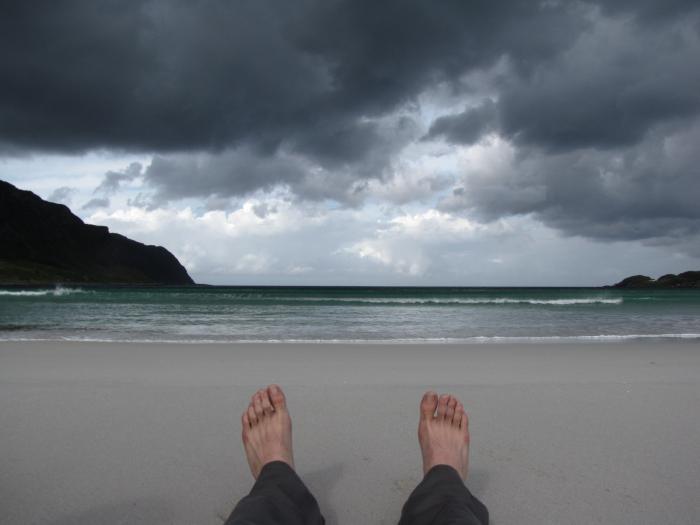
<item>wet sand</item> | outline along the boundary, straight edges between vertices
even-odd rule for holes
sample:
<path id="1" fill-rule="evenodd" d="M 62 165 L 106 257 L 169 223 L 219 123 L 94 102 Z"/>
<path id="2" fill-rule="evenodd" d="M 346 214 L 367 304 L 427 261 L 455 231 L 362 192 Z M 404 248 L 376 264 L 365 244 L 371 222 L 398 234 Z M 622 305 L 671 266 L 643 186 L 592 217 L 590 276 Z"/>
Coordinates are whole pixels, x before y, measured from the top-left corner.
<path id="1" fill-rule="evenodd" d="M 664 342 L 644 341 L 612 344 L 370 345 L 180 345 L 96 343 L 0 343 L 0 524 L 221 523 L 253 483 L 240 444 L 239 416 L 254 390 L 273 381 L 285 387 L 293 419 L 297 470 L 317 496 L 329 524 L 396 523 L 403 502 L 421 477 L 416 431 L 419 398 L 428 387 L 457 395 L 470 413 L 472 434 L 471 471 L 467 485 L 489 507 L 493 524 L 591 524 L 700 523 L 700 344 L 694 341 Z"/>

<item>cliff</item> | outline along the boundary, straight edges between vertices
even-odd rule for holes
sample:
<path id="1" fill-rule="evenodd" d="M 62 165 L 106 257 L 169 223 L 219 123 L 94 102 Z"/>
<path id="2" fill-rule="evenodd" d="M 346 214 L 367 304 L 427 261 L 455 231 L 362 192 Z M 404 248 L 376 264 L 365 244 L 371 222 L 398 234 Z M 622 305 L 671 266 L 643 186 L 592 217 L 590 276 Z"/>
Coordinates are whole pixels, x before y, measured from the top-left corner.
<path id="1" fill-rule="evenodd" d="M 31 192 L 21 190 L 6 182 L 0 180 L 0 283 L 9 284 L 68 283 L 107 283 L 194 284 L 186 270 L 168 250 L 162 247 L 145 245 L 115 233 L 110 233 L 107 227 L 86 224 L 63 205 L 45 201 Z"/>
<path id="2" fill-rule="evenodd" d="M 700 288 L 700 271 L 688 271 L 677 275 L 673 274 L 667 274 L 656 279 L 643 275 L 637 275 L 626 278 L 611 287 L 616 288 Z"/>

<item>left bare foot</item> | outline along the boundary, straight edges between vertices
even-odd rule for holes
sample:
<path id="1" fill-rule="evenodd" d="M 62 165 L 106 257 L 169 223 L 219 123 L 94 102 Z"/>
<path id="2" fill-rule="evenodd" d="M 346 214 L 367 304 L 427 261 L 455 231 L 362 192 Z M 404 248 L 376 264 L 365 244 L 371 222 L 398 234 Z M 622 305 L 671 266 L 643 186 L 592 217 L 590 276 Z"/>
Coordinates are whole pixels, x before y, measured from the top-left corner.
<path id="1" fill-rule="evenodd" d="M 291 419 L 287 409 L 285 396 L 280 387 L 276 385 L 271 385 L 254 393 L 248 407 L 242 416 L 242 438 L 248 462 L 253 476 L 257 479 L 264 465 L 273 461 L 282 461 L 294 468 L 292 446 Z"/>

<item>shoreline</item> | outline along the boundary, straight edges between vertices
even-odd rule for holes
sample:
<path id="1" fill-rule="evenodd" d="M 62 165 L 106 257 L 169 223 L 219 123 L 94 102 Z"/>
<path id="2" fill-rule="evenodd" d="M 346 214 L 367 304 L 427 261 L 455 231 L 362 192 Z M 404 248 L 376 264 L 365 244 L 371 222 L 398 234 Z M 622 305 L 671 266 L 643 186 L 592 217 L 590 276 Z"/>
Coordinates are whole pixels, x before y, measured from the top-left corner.
<path id="1" fill-rule="evenodd" d="M 34 343 L 0 342 L 0 491 L 3 495 L 3 524 L 37 523 L 222 523 L 237 500 L 253 486 L 240 443 L 239 416 L 255 389 L 275 381 L 285 388 L 294 424 L 295 459 L 299 473 L 317 497 L 328 523 L 396 523 L 402 503 L 421 478 L 420 456 L 415 433 L 420 395 L 429 388 L 458 395 L 470 414 L 472 437 L 468 487 L 488 506 L 494 523 L 561 523 L 586 525 L 598 521 L 614 524 L 670 522 L 691 525 L 700 519 L 697 485 L 700 474 L 700 416 L 700 345 L 697 341 L 637 342 L 614 343 L 524 344 L 238 344 L 234 345 L 89 343 L 61 342 Z"/>
<path id="2" fill-rule="evenodd" d="M 257 345 L 288 345 L 292 346 L 317 345 L 337 346 L 342 345 L 412 346 L 418 345 L 453 346 L 470 346 L 479 345 L 492 346 L 517 344 L 526 346 L 539 344 L 550 345 L 588 345 L 609 344 L 613 345 L 624 344 L 649 344 L 669 342 L 674 344 L 691 343 L 700 343 L 700 333 L 675 333 L 673 334 L 645 334 L 542 336 L 476 336 L 469 338 L 372 339 L 281 339 L 254 340 L 194 339 L 112 339 L 59 337 L 61 338 L 0 338 L 0 344 L 27 344 L 36 343 L 43 344 L 66 343 L 80 345 L 92 345 L 133 344 L 149 346 L 154 345 L 216 345 L 220 346 Z"/>

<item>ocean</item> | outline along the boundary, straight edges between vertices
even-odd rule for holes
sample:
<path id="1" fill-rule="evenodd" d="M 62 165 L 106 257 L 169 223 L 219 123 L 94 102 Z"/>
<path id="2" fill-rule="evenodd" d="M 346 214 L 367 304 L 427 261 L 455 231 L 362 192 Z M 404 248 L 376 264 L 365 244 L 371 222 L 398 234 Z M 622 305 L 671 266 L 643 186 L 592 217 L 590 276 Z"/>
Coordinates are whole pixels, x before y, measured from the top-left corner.
<path id="1" fill-rule="evenodd" d="M 626 290 L 591 288 L 329 287 L 145 287 L 82 287 L 36 288 L 0 288 L 0 341 L 40 340 L 57 341 L 188 342 L 217 343 L 258 342 L 500 342 L 619 341 L 634 339 L 700 339 L 700 290 Z"/>

